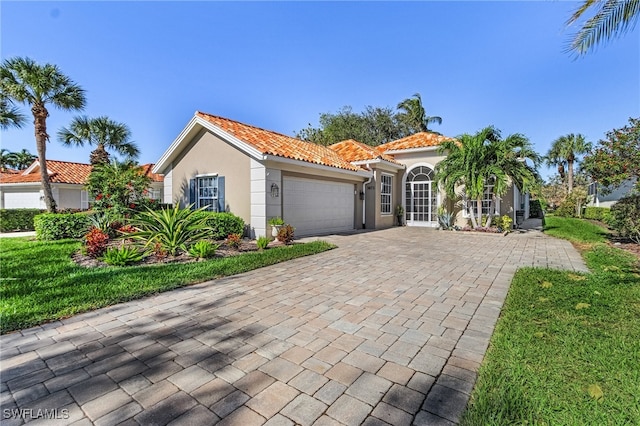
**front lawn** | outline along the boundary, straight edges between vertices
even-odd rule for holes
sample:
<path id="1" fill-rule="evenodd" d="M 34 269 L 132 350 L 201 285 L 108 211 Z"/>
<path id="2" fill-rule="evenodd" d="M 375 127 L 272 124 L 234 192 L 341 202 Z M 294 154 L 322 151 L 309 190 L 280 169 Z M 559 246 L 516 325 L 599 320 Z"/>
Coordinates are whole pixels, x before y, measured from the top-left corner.
<path id="1" fill-rule="evenodd" d="M 85 268 L 77 265 L 71 259 L 71 255 L 81 247 L 79 242 L 71 240 L 39 242 L 24 238 L 2 238 L 0 242 L 0 331 L 4 333 L 67 317 L 82 312 L 216 278 L 240 273 L 303 256 L 319 253 L 331 249 L 333 245 L 321 241 L 271 248 L 262 252 L 256 252 L 194 263 L 123 267 Z"/>
<path id="2" fill-rule="evenodd" d="M 586 221 L 566 218 L 547 218 L 549 232 L 582 244 L 583 255 L 592 273 L 586 274 L 538 268 L 523 268 L 516 273 L 481 369 L 469 406 L 463 417 L 462 425 L 504 425 L 509 424 L 556 425 L 640 425 L 640 268 L 637 257 L 602 243 L 606 231 Z"/>

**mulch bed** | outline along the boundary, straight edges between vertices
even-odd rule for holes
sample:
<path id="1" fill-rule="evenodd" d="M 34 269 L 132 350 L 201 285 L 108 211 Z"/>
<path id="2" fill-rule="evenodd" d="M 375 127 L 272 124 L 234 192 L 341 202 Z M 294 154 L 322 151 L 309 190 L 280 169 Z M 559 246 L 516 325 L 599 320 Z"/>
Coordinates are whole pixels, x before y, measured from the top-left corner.
<path id="1" fill-rule="evenodd" d="M 213 258 L 221 258 L 240 255 L 246 253 L 259 251 L 255 240 L 244 239 L 238 248 L 229 247 L 224 241 L 215 242 L 221 246 L 217 249 Z M 158 256 L 154 254 L 144 257 L 142 261 L 135 265 L 173 264 L 174 263 L 190 263 L 199 261 L 199 260 L 185 253 L 175 256 Z M 72 260 L 78 265 L 89 268 L 110 266 L 104 262 L 86 255 L 80 250 L 72 255 Z M 106 247 L 118 247 L 122 245 L 123 240 L 111 240 Z M 278 241 L 271 241 L 267 249 L 284 245 L 284 244 Z"/>

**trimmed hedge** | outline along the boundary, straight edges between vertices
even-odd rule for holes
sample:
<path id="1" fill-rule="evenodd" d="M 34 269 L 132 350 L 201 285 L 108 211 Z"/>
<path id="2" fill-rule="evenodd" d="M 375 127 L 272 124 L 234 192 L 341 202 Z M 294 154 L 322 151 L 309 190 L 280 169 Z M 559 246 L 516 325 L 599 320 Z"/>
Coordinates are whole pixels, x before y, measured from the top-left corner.
<path id="1" fill-rule="evenodd" d="M 87 233 L 91 225 L 90 214 L 84 213 L 46 213 L 38 215 L 34 218 L 34 222 L 37 239 L 42 240 L 79 239 L 83 238 Z"/>
<path id="2" fill-rule="evenodd" d="M 245 230 L 245 224 L 243 219 L 231 213 L 225 212 L 204 212 L 198 213 L 207 216 L 205 224 L 214 230 L 211 238 L 215 240 L 222 240 L 233 234 L 238 234 L 243 235 Z"/>
<path id="3" fill-rule="evenodd" d="M 607 207 L 586 207 L 584 213 L 584 218 L 587 219 L 598 220 L 608 224 L 611 219 L 611 209 Z"/>
<path id="4" fill-rule="evenodd" d="M 530 217 L 535 218 L 542 218 L 544 217 L 542 205 L 541 206 L 540 200 L 534 199 L 535 200 L 530 200 Z"/>
<path id="5" fill-rule="evenodd" d="M 0 211 L 0 232 L 30 231 L 34 231 L 34 220 L 35 216 L 42 214 L 45 210 L 35 209 L 4 209 Z"/>

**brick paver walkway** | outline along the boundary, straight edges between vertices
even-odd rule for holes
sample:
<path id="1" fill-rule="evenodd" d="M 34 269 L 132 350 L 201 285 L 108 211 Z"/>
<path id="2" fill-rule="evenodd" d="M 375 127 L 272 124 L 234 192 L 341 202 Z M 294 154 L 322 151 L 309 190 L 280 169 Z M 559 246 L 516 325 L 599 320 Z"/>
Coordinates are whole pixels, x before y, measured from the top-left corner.
<path id="1" fill-rule="evenodd" d="M 0 337 L 2 425 L 22 424 L 16 413 L 28 418 L 43 415 L 66 417 L 46 424 L 115 424 L 230 425 L 365 425 L 456 424 L 466 404 L 514 272 L 519 266 L 530 265 L 587 270 L 578 254 L 569 243 L 534 232 L 506 237 L 467 234 L 412 228 L 394 228 L 390 230 L 326 238 L 341 246 L 336 250 L 110 307 Z"/>

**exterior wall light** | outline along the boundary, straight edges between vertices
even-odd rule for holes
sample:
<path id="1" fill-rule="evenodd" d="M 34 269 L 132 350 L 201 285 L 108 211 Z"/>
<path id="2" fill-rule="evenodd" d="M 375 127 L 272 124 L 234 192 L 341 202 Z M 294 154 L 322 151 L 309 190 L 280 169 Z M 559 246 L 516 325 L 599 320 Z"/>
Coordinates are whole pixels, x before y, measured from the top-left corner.
<path id="1" fill-rule="evenodd" d="M 272 183 L 270 191 L 271 195 L 271 197 L 275 198 L 279 197 L 279 188 L 277 184 L 276 183 Z"/>
<path id="2" fill-rule="evenodd" d="M 365 199 L 365 195 L 364 191 L 360 191 L 359 194 L 359 198 L 360 200 L 364 200 Z"/>

